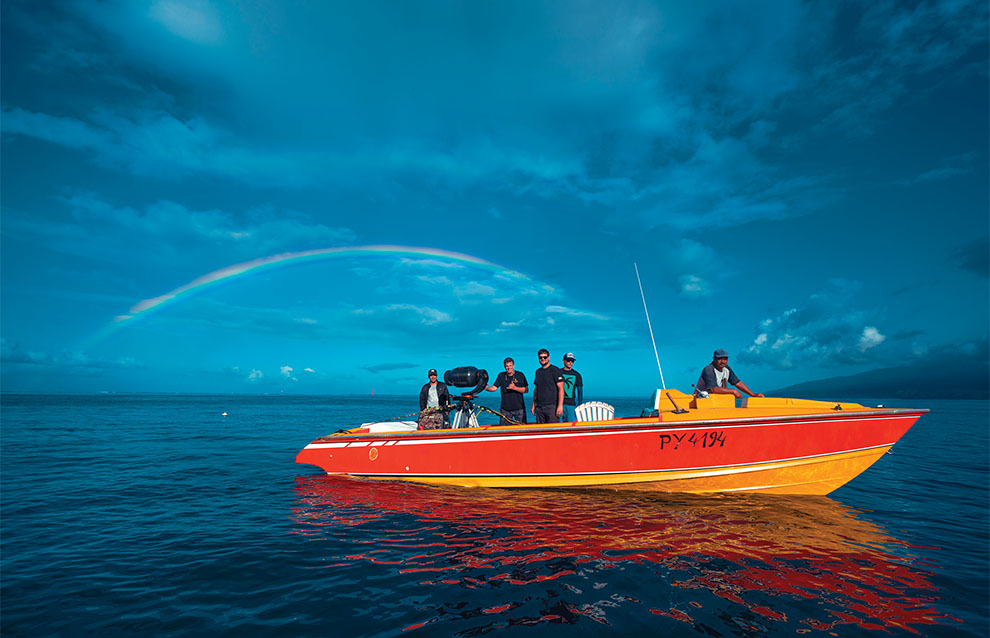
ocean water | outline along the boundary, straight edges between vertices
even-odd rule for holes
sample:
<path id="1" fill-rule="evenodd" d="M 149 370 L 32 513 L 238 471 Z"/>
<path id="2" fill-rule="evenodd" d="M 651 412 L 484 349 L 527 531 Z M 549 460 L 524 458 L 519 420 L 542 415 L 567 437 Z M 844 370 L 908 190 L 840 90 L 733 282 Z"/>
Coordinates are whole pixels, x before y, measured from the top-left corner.
<path id="1" fill-rule="evenodd" d="M 990 455 L 987 401 L 882 401 L 889 407 L 927 407 L 931 409 L 885 457 L 857 479 L 828 497 L 642 495 L 604 491 L 447 489 L 329 477 L 292 459 L 311 440 L 338 428 L 414 412 L 416 397 L 96 395 L 88 396 L 3 395 L 0 404 L 0 632 L 4 636 L 418 636 L 543 635 L 796 636 L 987 636 L 990 573 Z M 642 400 L 614 399 L 618 415 L 638 415 Z"/>

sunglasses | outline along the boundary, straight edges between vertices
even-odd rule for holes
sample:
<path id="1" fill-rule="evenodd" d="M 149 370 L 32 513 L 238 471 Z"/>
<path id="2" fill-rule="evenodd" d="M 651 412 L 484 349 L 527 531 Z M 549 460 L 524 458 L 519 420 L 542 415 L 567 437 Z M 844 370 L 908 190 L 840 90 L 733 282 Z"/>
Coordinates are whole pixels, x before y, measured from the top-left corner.
<path id="1" fill-rule="evenodd" d="M 539 355 L 538 357 L 540 361 L 541 360 L 549 359 L 549 356 L 547 355 Z"/>

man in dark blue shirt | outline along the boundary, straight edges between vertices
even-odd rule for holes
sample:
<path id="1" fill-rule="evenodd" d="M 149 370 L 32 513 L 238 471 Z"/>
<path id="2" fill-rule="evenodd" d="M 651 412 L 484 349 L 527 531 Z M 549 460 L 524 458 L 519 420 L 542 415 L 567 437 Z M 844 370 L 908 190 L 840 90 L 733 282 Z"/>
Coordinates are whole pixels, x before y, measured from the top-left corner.
<path id="1" fill-rule="evenodd" d="M 737 398 L 742 398 L 741 390 L 752 397 L 763 397 L 763 393 L 754 393 L 739 379 L 728 365 L 728 353 L 723 349 L 716 349 L 713 354 L 713 362 L 704 368 L 696 385 L 697 391 L 718 394 L 730 394 Z M 734 385 L 737 389 L 728 387 L 729 384 Z"/>

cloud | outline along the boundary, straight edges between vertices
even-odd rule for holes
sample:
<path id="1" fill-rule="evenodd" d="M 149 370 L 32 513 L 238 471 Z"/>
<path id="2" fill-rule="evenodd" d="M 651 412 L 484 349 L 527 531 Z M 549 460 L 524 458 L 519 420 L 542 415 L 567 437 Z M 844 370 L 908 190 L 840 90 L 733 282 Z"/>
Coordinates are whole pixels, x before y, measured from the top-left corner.
<path id="1" fill-rule="evenodd" d="M 187 297 L 184 302 L 147 316 L 159 329 L 178 334 L 208 334 L 218 331 L 223 334 L 264 334 L 267 342 L 276 339 L 311 342 L 340 342 L 342 335 L 348 335 L 348 341 L 373 343 L 436 340 L 440 338 L 453 341 L 477 340 L 478 336 L 495 331 L 518 336 L 546 326 L 551 315 L 556 316 L 568 330 L 576 330 L 585 325 L 599 331 L 611 317 L 592 309 L 546 304 L 561 294 L 552 287 L 527 277 L 508 276 L 503 272 L 482 272 L 475 268 L 452 268 L 424 259 L 413 266 L 406 260 L 366 260 L 360 270 L 343 265 L 348 276 L 335 279 L 333 284 L 313 289 L 304 300 L 288 293 L 284 304 L 268 296 L 264 305 L 254 305 L 249 301 L 234 304 L 228 295 L 221 301 L 208 293 Z M 533 304 L 533 294 L 538 294 L 542 305 Z M 471 294 L 457 295 L 456 289 L 463 289 Z M 270 277 L 288 276 L 274 273 Z"/>
<path id="2" fill-rule="evenodd" d="M 16 108 L 3 110 L 0 126 L 4 133 L 29 137 L 75 149 L 91 150 L 102 165 L 146 177 L 175 180 L 192 176 L 208 176 L 232 180 L 253 186 L 300 189 L 332 184 L 336 186 L 351 185 L 383 172 L 400 175 L 443 177 L 447 181 L 462 187 L 496 175 L 524 174 L 526 178 L 552 182 L 565 178 L 579 168 L 567 164 L 567 160 L 553 161 L 517 149 L 495 148 L 485 140 L 476 140 L 457 149 L 435 149 L 424 141 L 379 141 L 376 146 L 344 150 L 323 149 L 318 151 L 284 146 L 273 150 L 234 142 L 235 133 L 202 117 L 182 119 L 166 111 L 147 109 L 118 113 L 97 108 L 83 117 L 58 116 Z"/>
<path id="3" fill-rule="evenodd" d="M 260 381 L 264 376 L 263 372 L 260 370 L 252 368 L 247 377 L 247 380 L 253 382 Z"/>
<path id="4" fill-rule="evenodd" d="M 419 364 L 402 362 L 400 363 L 387 363 L 365 366 L 360 367 L 368 372 L 375 373 L 399 371 L 404 371 L 423 367 Z"/>
<path id="5" fill-rule="evenodd" d="M 455 319 L 448 313 L 433 308 L 411 304 L 391 304 L 376 310 L 363 310 L 362 313 L 373 313 L 378 312 L 397 313 L 405 315 L 412 315 L 418 318 L 419 322 L 425 325 L 433 325 L 452 322 Z"/>
<path id="6" fill-rule="evenodd" d="M 885 364 L 896 357 L 882 346 L 889 339 L 873 324 L 876 319 L 873 312 L 855 309 L 854 294 L 858 287 L 850 281 L 835 281 L 829 289 L 810 296 L 802 305 L 785 310 L 779 315 L 762 320 L 757 327 L 757 334 L 749 346 L 738 355 L 739 361 L 785 370 L 808 364 L 823 367 L 868 363 Z"/>
<path id="7" fill-rule="evenodd" d="M 4 133 L 26 136 L 72 148 L 93 151 L 104 165 L 129 171 L 143 176 L 184 177 L 191 173 L 208 174 L 236 174 L 238 163 L 234 158 L 243 154 L 240 150 L 224 147 L 222 139 L 230 134 L 215 129 L 200 117 L 182 121 L 164 111 L 146 110 L 124 115 L 101 109 L 92 111 L 86 118 L 53 115 L 16 108 L 4 109 L 1 125 Z"/>
<path id="8" fill-rule="evenodd" d="M 967 153 L 945 158 L 939 161 L 940 166 L 928 170 L 912 178 L 899 180 L 897 183 L 906 185 L 931 183 L 946 180 L 958 176 L 970 174 L 974 171 L 979 158 L 976 153 Z"/>
<path id="9" fill-rule="evenodd" d="M 407 275 L 396 280 L 397 287 L 386 294 L 377 294 L 361 281 L 351 282 L 353 288 L 328 291 L 328 298 L 313 297 L 309 307 L 283 307 L 270 301 L 261 306 L 242 305 L 204 295 L 189 298 L 185 303 L 173 305 L 167 311 L 150 315 L 144 325 L 150 324 L 161 334 L 190 335 L 259 335 L 259 340 L 282 351 L 300 344 L 399 344 L 403 343 L 434 344 L 468 344 L 482 348 L 486 343 L 523 342 L 534 339 L 559 339 L 563 341 L 611 345 L 626 342 L 635 331 L 629 328 L 627 317 L 574 306 L 521 304 L 508 310 L 495 299 L 485 297 L 477 303 L 464 303 L 455 296 L 437 297 L 426 305 L 420 290 L 408 284 L 416 280 L 416 275 Z M 386 279 L 396 270 L 386 262 L 377 262 L 370 280 Z M 222 348 L 227 341 L 214 342 L 215 348 Z M 299 316 L 306 316 L 309 321 L 299 322 Z"/>
<path id="10" fill-rule="evenodd" d="M 150 17 L 159 22 L 172 33 L 200 44 L 216 44 L 221 42 L 225 36 L 220 19 L 214 12 L 208 3 L 195 0 L 158 0 L 151 5 L 149 12 Z"/>
<path id="11" fill-rule="evenodd" d="M 695 301 L 706 299 L 725 282 L 735 276 L 741 268 L 729 255 L 717 251 L 710 245 L 672 233 L 662 244 L 664 250 L 656 250 L 656 239 L 650 236 L 642 243 L 629 251 L 649 255 L 647 262 L 638 264 L 645 295 L 648 300 L 655 300 L 660 292 L 655 287 L 659 284 L 675 292 L 684 300 Z M 636 243 L 637 237 L 630 240 Z"/>
<path id="12" fill-rule="evenodd" d="M 501 321 L 498 326 L 497 331 L 502 332 L 515 328 L 522 326 L 525 322 L 522 320 L 518 320 L 516 321 Z"/>
<path id="13" fill-rule="evenodd" d="M 598 321 L 609 321 L 609 317 L 605 315 L 584 310 L 580 310 L 568 307 L 556 305 L 552 305 L 545 308 L 546 312 L 553 314 L 562 315 L 573 318 L 592 319 Z"/>
<path id="14" fill-rule="evenodd" d="M 472 280 L 455 282 L 449 276 L 439 276 L 421 275 L 416 278 L 428 287 L 443 289 L 445 294 L 449 293 L 463 300 L 480 297 L 494 297 L 496 294 L 496 288 L 492 285 Z"/>
<path id="15" fill-rule="evenodd" d="M 868 326 L 864 328 L 858 344 L 860 351 L 864 352 L 869 349 L 877 346 L 885 341 L 886 337 L 882 334 L 873 326 Z"/>
<path id="16" fill-rule="evenodd" d="M 118 75 L 123 68 L 149 86 L 175 86 L 174 95 L 104 107 L 46 113 L 19 105 L 4 110 L 3 131 L 91 152 L 104 165 L 157 179 L 191 175 L 220 177 L 253 187 L 315 188 L 418 181 L 549 198 L 564 196 L 619 211 L 611 224 L 627 223 L 630 213 L 646 225 L 688 229 L 714 223 L 726 226 L 813 213 L 842 195 L 834 175 L 794 171 L 789 158 L 802 158 L 826 136 L 863 135 L 881 111 L 908 91 L 910 77 L 948 68 L 957 73 L 984 73 L 958 64 L 986 41 L 987 9 L 978 3 L 948 2 L 912 5 L 881 2 L 862 7 L 791 4 L 754 7 L 660 6 L 643 2 L 573 8 L 553 5 L 526 12 L 503 12 L 496 21 L 478 7 L 454 15 L 439 5 L 411 15 L 383 14 L 372 5 L 342 14 L 331 7 L 260 4 L 225 7 L 192 0 L 158 0 L 150 8 L 112 1 L 107 8 L 73 4 L 48 25 L 36 21 L 31 34 L 42 50 L 95 50 Z M 698 55 L 698 42 L 719 42 L 719 55 Z M 209 89 L 209 103 L 193 103 L 183 92 Z M 494 218 L 507 215 L 494 204 L 486 210 Z M 286 103 L 295 105 L 291 118 L 284 117 Z M 951 167 L 924 179 L 946 177 Z M 482 24 L 485 38 L 472 37 Z M 204 57 L 203 44 L 217 47 Z M 94 72 L 91 82 L 107 81 Z"/>
<path id="17" fill-rule="evenodd" d="M 146 368 L 146 365 L 129 356 L 124 356 L 111 359 L 95 358 L 83 352 L 67 350 L 55 353 L 25 349 L 18 343 L 0 337 L 0 362 L 6 372 L 10 373 L 25 368 L 50 370 L 54 373 L 81 375 L 96 375 L 100 376 L 117 371 L 132 369 Z"/>
<path id="18" fill-rule="evenodd" d="M 376 285 L 375 292 L 385 298 L 408 297 L 414 300 L 416 305 L 445 306 L 442 310 L 455 316 L 468 311 L 466 307 L 487 308 L 490 304 L 501 305 L 514 301 L 528 303 L 527 298 L 538 297 L 546 299 L 556 299 L 562 294 L 553 286 L 510 271 L 481 272 L 476 268 L 430 259 L 413 259 L 403 258 L 381 270 L 355 273 Z"/>
<path id="19" fill-rule="evenodd" d="M 281 365 L 280 368 L 280 374 L 287 379 L 291 381 L 295 381 L 299 380 L 293 375 L 293 367 L 286 365 Z"/>
<path id="20" fill-rule="evenodd" d="M 688 298 L 695 297 L 705 297 L 710 296 L 711 292 L 708 282 L 701 278 L 695 275 L 684 275 L 680 277 L 681 289 L 681 295 Z"/>
<path id="21" fill-rule="evenodd" d="M 117 205 L 91 192 L 76 191 L 56 198 L 71 214 L 66 218 L 46 219 L 8 209 L 4 211 L 4 230 L 17 232 L 50 249 L 78 255 L 103 259 L 126 259 L 130 265 L 153 262 L 156 268 L 163 260 L 174 265 L 195 262 L 215 263 L 218 254 L 225 254 L 230 261 L 293 249 L 313 248 L 350 243 L 355 239 L 354 231 L 341 227 L 333 227 L 314 221 L 305 213 L 262 206 L 234 213 L 220 210 L 194 210 L 171 200 L 159 200 L 140 208 Z M 136 256 L 132 248 L 141 245 L 141 252 Z"/>
<path id="22" fill-rule="evenodd" d="M 952 255 L 953 259 L 964 270 L 986 278 L 990 277 L 990 236 L 983 236 L 983 237 L 973 240 L 956 249 Z"/>
<path id="23" fill-rule="evenodd" d="M 821 121 L 811 129 L 815 136 L 858 137 L 872 133 L 877 115 L 887 109 L 909 91 L 915 91 L 914 99 L 937 87 L 938 83 L 926 82 L 919 93 L 911 81 L 916 76 L 938 70 L 946 77 L 975 73 L 975 68 L 959 63 L 985 43 L 988 24 L 987 7 L 978 3 L 958 2 L 925 3 L 911 6 L 890 2 L 878 2 L 865 6 L 864 11 L 849 15 L 829 6 L 823 10 L 833 13 L 834 28 L 839 28 L 839 19 L 854 19 L 856 24 L 843 35 L 853 41 L 870 44 L 863 47 L 835 47 L 826 39 L 820 40 L 820 49 L 812 71 L 808 73 L 800 97 L 807 98 L 808 116 Z"/>

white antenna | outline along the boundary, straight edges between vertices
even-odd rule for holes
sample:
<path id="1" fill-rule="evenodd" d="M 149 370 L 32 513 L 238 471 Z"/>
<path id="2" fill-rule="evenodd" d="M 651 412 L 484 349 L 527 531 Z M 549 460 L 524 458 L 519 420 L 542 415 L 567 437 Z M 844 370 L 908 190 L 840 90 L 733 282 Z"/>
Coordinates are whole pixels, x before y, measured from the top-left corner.
<path id="1" fill-rule="evenodd" d="M 660 363 L 656 345 L 648 310 L 645 299 L 637 264 L 634 261 L 634 267 L 636 274 L 647 320 L 654 351 L 661 380 L 661 389 L 666 389 L 662 370 Z"/>

